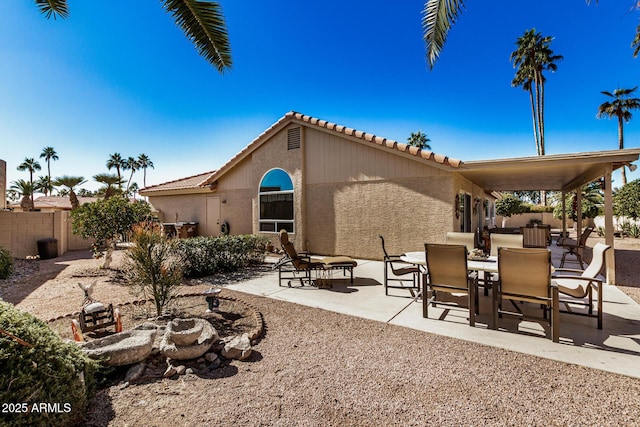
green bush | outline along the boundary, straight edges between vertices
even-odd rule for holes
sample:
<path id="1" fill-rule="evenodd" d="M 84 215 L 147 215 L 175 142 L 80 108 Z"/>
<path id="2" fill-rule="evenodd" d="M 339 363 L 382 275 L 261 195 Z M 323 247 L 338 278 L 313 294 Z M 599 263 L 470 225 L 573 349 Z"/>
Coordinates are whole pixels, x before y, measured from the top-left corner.
<path id="1" fill-rule="evenodd" d="M 25 426 L 63 426 L 74 425 L 83 420 L 89 402 L 95 390 L 95 374 L 98 364 L 84 354 L 75 343 L 65 342 L 42 321 L 8 303 L 0 301 L 0 350 L 0 403 L 6 404 L 0 416 L 0 425 Z M 24 344 L 7 335 L 7 333 L 22 340 Z"/>
<path id="2" fill-rule="evenodd" d="M 197 237 L 178 240 L 177 245 L 179 256 L 185 261 L 184 274 L 188 277 L 201 277 L 221 272 L 235 271 L 246 266 L 263 261 L 265 248 L 269 240 L 267 236 L 245 235 L 235 236 L 205 237 Z"/>
<path id="3" fill-rule="evenodd" d="M 8 278 L 11 273 L 13 269 L 13 258 L 9 252 L 9 251 L 5 249 L 0 247 L 0 279 L 4 279 Z"/>
<path id="4" fill-rule="evenodd" d="M 132 241 L 136 244 L 127 252 L 127 260 L 129 268 L 129 277 L 131 285 L 138 290 L 146 298 L 153 298 L 158 316 L 162 315 L 163 309 L 169 304 L 182 281 L 183 275 L 181 259 L 174 249 L 176 241 L 169 241 L 163 232 L 160 224 L 148 222 L 134 226 L 132 232 Z"/>

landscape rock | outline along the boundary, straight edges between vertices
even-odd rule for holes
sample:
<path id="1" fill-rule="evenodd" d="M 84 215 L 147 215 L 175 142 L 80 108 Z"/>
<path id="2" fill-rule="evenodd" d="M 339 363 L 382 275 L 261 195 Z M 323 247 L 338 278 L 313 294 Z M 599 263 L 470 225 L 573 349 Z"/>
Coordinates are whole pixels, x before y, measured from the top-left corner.
<path id="1" fill-rule="evenodd" d="M 131 383 L 137 381 L 141 378 L 145 371 L 146 367 L 146 362 L 140 362 L 131 367 L 127 372 L 125 376 L 125 382 Z"/>
<path id="2" fill-rule="evenodd" d="M 218 334 L 214 327 L 207 321 L 203 319 L 195 318 L 193 319 L 174 319 L 174 321 L 168 323 L 165 333 L 159 346 L 160 352 L 165 356 L 174 360 L 181 360 L 196 359 L 200 357 L 208 351 L 213 343 L 219 340 Z M 182 343 L 191 341 L 192 337 L 190 335 L 195 331 L 199 331 L 197 336 L 190 345 L 182 345 Z M 186 326 L 188 326 L 188 329 L 180 329 Z M 183 330 L 187 332 L 182 334 Z"/>
<path id="3" fill-rule="evenodd" d="M 250 340 L 248 334 L 245 334 L 238 336 L 233 337 L 226 343 L 224 348 L 222 351 L 222 356 L 228 359 L 245 360 L 251 356 L 252 350 Z"/>
<path id="4" fill-rule="evenodd" d="M 106 358 L 106 364 L 113 366 L 120 366 L 134 364 L 142 361 L 148 357 L 152 350 L 156 330 L 131 330 L 114 334 L 103 338 L 99 338 L 92 341 L 80 344 L 82 351 L 86 353 L 90 357 L 95 359 Z"/>

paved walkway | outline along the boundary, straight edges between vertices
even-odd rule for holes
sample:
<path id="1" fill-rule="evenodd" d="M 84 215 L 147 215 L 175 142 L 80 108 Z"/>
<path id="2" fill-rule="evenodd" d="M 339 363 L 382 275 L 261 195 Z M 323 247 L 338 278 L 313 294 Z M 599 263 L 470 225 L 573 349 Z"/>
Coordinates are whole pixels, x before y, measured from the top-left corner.
<path id="1" fill-rule="evenodd" d="M 390 290 L 390 296 L 385 296 L 383 281 L 383 262 L 358 259 L 358 266 L 354 270 L 354 283 L 343 277 L 341 272 L 334 272 L 333 289 L 319 289 L 311 286 L 295 287 L 279 286 L 277 270 L 248 281 L 226 286 L 230 289 L 392 324 L 506 349 L 555 360 L 640 378 L 640 306 L 615 286 L 605 285 L 603 329 L 597 330 L 595 318 L 560 314 L 560 343 L 553 343 L 550 338 L 549 326 L 544 322 L 521 321 L 505 316 L 499 322 L 499 330 L 489 330 L 491 299 L 480 294 L 480 313 L 473 328 L 468 326 L 468 310 L 441 306 L 429 309 L 429 319 L 422 318 L 422 302 L 414 302 L 407 291 L 400 289 Z"/>

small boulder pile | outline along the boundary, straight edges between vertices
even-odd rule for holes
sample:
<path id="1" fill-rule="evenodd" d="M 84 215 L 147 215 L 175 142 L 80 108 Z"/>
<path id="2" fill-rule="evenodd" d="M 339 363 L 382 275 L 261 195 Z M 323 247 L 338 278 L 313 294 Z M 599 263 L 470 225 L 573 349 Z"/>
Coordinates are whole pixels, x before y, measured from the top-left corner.
<path id="1" fill-rule="evenodd" d="M 166 327 L 147 322 L 129 331 L 119 333 L 80 344 L 83 351 L 93 358 L 105 360 L 106 365 L 117 366 L 133 365 L 127 372 L 123 386 L 124 387 L 150 376 L 147 372 L 151 367 L 155 372 L 166 362 L 167 367 L 162 375 L 166 378 L 177 378 L 181 375 L 192 374 L 202 374 L 219 368 L 225 359 L 246 360 L 252 355 L 252 346 L 249 334 L 226 337 L 222 340 L 215 329 L 207 320 L 199 318 L 188 318 L 169 321 Z"/>

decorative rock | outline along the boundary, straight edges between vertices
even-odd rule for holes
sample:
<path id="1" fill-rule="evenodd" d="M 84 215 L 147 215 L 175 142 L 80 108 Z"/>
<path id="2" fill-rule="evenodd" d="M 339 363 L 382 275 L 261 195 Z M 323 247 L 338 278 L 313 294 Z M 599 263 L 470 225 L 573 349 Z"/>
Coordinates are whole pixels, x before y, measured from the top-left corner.
<path id="1" fill-rule="evenodd" d="M 144 360 L 152 351 L 154 337 L 156 332 L 155 330 L 130 330 L 80 344 L 82 351 L 88 354 L 89 357 L 97 359 L 107 357 L 107 364 L 113 366 L 120 366 L 133 364 Z"/>
<path id="2" fill-rule="evenodd" d="M 220 367 L 221 363 L 221 360 L 218 358 L 210 364 L 208 369 L 210 370 L 214 370 Z"/>
<path id="3" fill-rule="evenodd" d="M 125 382 L 131 383 L 137 381 L 141 378 L 144 373 L 146 366 L 145 362 L 140 362 L 129 369 L 125 376 Z"/>
<path id="4" fill-rule="evenodd" d="M 204 359 L 205 360 L 208 362 L 213 362 L 218 359 L 218 355 L 216 353 L 210 352 L 208 353 L 206 353 Z"/>
<path id="5" fill-rule="evenodd" d="M 177 374 L 180 375 L 184 375 L 186 371 L 186 366 L 182 365 L 180 365 L 175 368 Z"/>
<path id="6" fill-rule="evenodd" d="M 193 374 L 194 372 L 195 371 L 191 368 L 187 368 L 185 372 L 185 374 Z"/>
<path id="7" fill-rule="evenodd" d="M 187 346 L 191 345 L 202 335 L 204 322 L 199 319 L 192 318 L 190 319 L 175 319 L 170 322 L 168 326 L 168 331 L 171 341 L 177 346 Z"/>
<path id="8" fill-rule="evenodd" d="M 176 368 L 170 365 L 169 365 L 167 369 L 165 371 L 163 375 L 166 378 L 172 377 L 172 376 L 176 375 L 177 371 Z"/>
<path id="9" fill-rule="evenodd" d="M 233 337 L 229 342 L 227 342 L 222 352 L 222 356 L 229 359 L 245 360 L 251 355 L 252 351 L 250 340 L 248 334 L 245 334 L 238 336 Z"/>
<path id="10" fill-rule="evenodd" d="M 177 338 L 181 342 L 189 341 L 183 339 L 180 333 L 175 331 L 173 327 L 180 327 L 182 322 L 170 322 L 168 325 L 159 347 L 161 353 L 165 356 L 175 360 L 197 359 L 207 352 L 213 343 L 218 341 L 219 337 L 215 329 L 209 322 L 203 319 L 194 318 L 196 319 L 185 319 L 193 322 L 186 323 L 194 325 L 192 329 L 196 329 L 200 330 L 200 334 L 191 345 L 180 345 L 173 340 Z"/>

